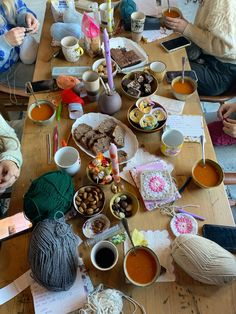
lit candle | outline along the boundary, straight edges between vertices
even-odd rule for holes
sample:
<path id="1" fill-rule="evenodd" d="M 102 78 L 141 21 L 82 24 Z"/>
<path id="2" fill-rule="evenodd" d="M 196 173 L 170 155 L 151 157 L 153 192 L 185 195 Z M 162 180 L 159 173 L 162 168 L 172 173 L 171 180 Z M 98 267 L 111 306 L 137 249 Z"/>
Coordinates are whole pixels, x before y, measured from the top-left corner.
<path id="1" fill-rule="evenodd" d="M 112 33 L 113 30 L 112 23 L 113 18 L 112 13 L 111 0 L 107 0 L 107 18 L 108 32 L 111 33 Z"/>
<path id="2" fill-rule="evenodd" d="M 106 65 L 107 69 L 108 83 L 111 90 L 114 90 L 114 85 L 112 73 L 112 67 L 110 51 L 109 41 L 109 37 L 106 28 L 105 28 L 103 33 L 104 37 L 104 41 L 105 55 Z"/>
<path id="3" fill-rule="evenodd" d="M 109 148 L 109 152 L 112 165 L 112 171 L 115 184 L 120 182 L 119 170 L 118 157 L 117 150 L 117 146 L 113 143 L 111 143 Z"/>

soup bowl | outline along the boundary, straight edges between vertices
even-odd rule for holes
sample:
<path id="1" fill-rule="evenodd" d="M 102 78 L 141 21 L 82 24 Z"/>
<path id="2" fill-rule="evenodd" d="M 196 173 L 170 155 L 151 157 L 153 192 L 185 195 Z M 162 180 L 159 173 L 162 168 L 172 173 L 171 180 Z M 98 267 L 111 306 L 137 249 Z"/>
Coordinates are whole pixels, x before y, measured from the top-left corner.
<path id="1" fill-rule="evenodd" d="M 150 248 L 143 246 L 136 246 L 134 251 L 133 247 L 126 253 L 123 264 L 123 267 L 126 278 L 133 284 L 137 286 L 144 287 L 150 285 L 156 281 L 159 276 L 161 272 L 161 266 L 159 260 L 157 256 Z"/>
<path id="2" fill-rule="evenodd" d="M 50 124 L 54 119 L 56 114 L 56 109 L 53 103 L 47 100 L 38 100 L 38 103 L 32 103 L 29 108 L 28 111 L 28 116 L 30 120 L 34 123 L 38 125 L 42 125 L 42 126 Z"/>
<path id="3" fill-rule="evenodd" d="M 222 169 L 220 165 L 216 162 L 210 159 L 206 159 L 205 161 L 205 165 L 204 166 L 203 161 L 202 159 L 195 163 L 195 164 L 192 169 L 192 177 L 195 183 L 200 187 L 205 189 L 219 186 L 223 181 L 224 177 L 224 174 Z"/>
<path id="4" fill-rule="evenodd" d="M 184 83 L 182 83 L 182 78 L 183 77 L 179 76 L 172 80 L 171 87 L 173 95 L 179 100 L 184 101 L 196 91 L 197 87 L 197 82 L 193 79 L 191 77 L 187 77 L 187 75 L 184 79 Z"/>

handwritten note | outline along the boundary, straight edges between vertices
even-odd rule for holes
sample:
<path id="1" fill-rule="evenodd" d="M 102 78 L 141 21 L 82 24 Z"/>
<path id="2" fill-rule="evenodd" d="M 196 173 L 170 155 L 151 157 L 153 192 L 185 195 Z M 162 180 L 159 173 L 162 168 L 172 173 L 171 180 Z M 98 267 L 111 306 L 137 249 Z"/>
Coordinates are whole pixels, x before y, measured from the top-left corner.
<path id="1" fill-rule="evenodd" d="M 164 107 L 168 114 L 173 115 L 183 114 L 182 113 L 184 108 L 185 102 L 183 101 L 172 99 L 165 97 L 157 95 L 154 95 L 150 97 L 152 100 L 158 103 Z"/>
<path id="2" fill-rule="evenodd" d="M 186 142 L 200 142 L 200 135 L 204 135 L 203 120 L 202 116 L 186 115 L 169 115 L 167 121 L 166 126 L 167 128 L 176 129 L 180 131 L 184 136 Z"/>

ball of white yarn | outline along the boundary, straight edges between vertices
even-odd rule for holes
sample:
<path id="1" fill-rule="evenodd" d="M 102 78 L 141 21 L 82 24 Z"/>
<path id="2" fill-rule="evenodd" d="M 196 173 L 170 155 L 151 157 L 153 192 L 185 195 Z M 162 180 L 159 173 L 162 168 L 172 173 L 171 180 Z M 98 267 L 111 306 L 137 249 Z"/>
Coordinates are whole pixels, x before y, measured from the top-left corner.
<path id="1" fill-rule="evenodd" d="M 172 245 L 172 254 L 173 258 L 178 265 L 189 275 L 196 280 L 208 284 L 219 285 L 223 285 L 231 281 L 236 279 L 236 258 L 229 252 L 214 242 L 208 239 L 195 235 L 189 235 L 181 235 L 175 239 Z"/>

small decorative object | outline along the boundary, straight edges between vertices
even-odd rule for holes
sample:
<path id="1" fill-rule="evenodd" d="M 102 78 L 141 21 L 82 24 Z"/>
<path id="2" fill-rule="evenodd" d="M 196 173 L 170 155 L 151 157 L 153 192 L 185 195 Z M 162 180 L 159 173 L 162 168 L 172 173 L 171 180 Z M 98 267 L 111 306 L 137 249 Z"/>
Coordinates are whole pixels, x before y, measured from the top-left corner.
<path id="1" fill-rule="evenodd" d="M 84 43 L 85 49 L 89 56 L 93 57 L 97 56 L 100 52 L 101 48 L 100 35 L 100 30 L 99 26 L 95 23 L 94 19 L 90 17 L 87 13 L 83 13 L 82 26 L 82 30 L 84 34 Z"/>
<path id="2" fill-rule="evenodd" d="M 95 159 L 94 159 L 89 163 L 87 168 L 87 172 L 89 179 L 93 181 L 94 183 L 104 185 L 111 183 L 113 179 L 112 176 L 112 167 L 111 162 L 107 157 L 106 159 L 100 151 Z"/>
<path id="3" fill-rule="evenodd" d="M 187 214 L 177 213 L 172 219 L 170 223 L 170 226 L 172 231 L 175 236 L 178 236 L 182 234 L 197 234 L 198 230 L 198 224 L 196 220 L 191 216 Z"/>
<path id="4" fill-rule="evenodd" d="M 236 260 L 235 256 L 220 246 L 216 243 L 208 239 L 196 235 L 184 234 L 176 238 L 172 245 L 172 255 L 176 263 L 190 276 L 196 280 L 206 284 L 217 285 L 224 285 L 236 279 Z"/>
<path id="5" fill-rule="evenodd" d="M 108 114 L 113 114 L 120 110 L 120 109 L 122 105 L 122 101 L 120 95 L 115 91 L 112 92 L 107 89 L 106 88 L 104 92 L 100 94 L 98 101 L 98 109 L 101 113 Z"/>

